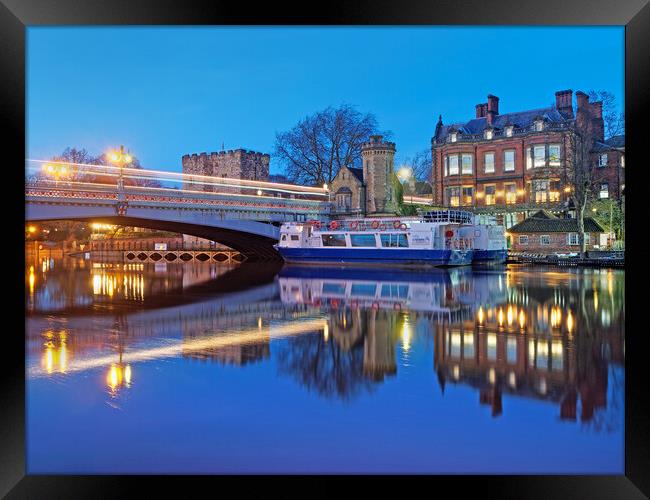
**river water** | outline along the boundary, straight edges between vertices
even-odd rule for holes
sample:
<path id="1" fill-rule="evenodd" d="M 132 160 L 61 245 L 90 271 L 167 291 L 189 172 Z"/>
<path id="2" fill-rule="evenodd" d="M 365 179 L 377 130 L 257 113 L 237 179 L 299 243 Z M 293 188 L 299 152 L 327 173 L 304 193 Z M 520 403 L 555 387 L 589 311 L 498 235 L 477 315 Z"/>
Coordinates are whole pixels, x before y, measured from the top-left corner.
<path id="1" fill-rule="evenodd" d="M 261 265 L 106 263 L 67 257 L 56 259 L 38 257 L 27 260 L 26 281 L 27 473 L 45 473 L 365 473 L 624 473 L 624 271 L 506 266 L 487 269 L 460 268 L 428 271 L 329 269 Z"/>

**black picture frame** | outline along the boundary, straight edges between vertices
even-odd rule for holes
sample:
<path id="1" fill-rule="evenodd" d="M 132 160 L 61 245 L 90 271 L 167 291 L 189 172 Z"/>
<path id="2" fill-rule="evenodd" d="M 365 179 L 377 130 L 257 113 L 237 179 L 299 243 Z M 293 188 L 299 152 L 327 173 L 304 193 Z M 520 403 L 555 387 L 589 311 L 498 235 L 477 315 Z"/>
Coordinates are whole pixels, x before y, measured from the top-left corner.
<path id="1" fill-rule="evenodd" d="M 7 145 L 4 156 L 5 174 L 12 173 L 11 180 L 5 183 L 5 222 L 17 241 L 24 230 L 24 195 L 19 192 L 25 155 L 25 93 L 26 27 L 40 25 L 189 25 L 193 24 L 212 25 L 294 24 L 311 25 L 343 24 L 496 25 L 625 25 L 625 104 L 627 136 L 626 153 L 629 197 L 626 221 L 627 267 L 634 269 L 627 278 L 626 354 L 625 476 L 432 476 L 438 482 L 459 490 L 472 489 L 481 494 L 489 493 L 497 498 L 643 498 L 650 495 L 650 470 L 647 365 L 643 340 L 647 334 L 643 325 L 643 300 L 644 230 L 642 206 L 644 179 L 641 153 L 642 125 L 647 119 L 650 89 L 650 7 L 645 0 L 614 1 L 608 0 L 507 0 L 496 3 L 478 0 L 425 2 L 402 0 L 398 2 L 385 0 L 329 3 L 312 7 L 269 3 L 253 6 L 245 2 L 145 0 L 0 0 L 0 45 L 3 133 Z M 155 481 L 168 492 L 169 478 L 101 476 L 45 476 L 25 475 L 25 343 L 20 328 L 11 327 L 4 330 L 4 376 L 2 380 L 3 409 L 0 413 L 0 494 L 9 498 L 66 498 L 131 495 L 134 482 L 145 482 L 147 489 Z M 11 289 L 5 302 L 5 315 L 19 315 L 24 308 L 24 295 Z M 16 241 L 4 257 L 24 263 L 24 253 L 20 242 Z M 193 480 L 203 483 L 224 477 L 179 477 L 180 481 Z M 298 479 L 291 484 L 299 494 L 311 494 Z M 16 284 L 24 279 L 24 266 L 15 265 Z M 603 61 L 603 71 L 608 71 L 607 61 Z M 376 485 L 383 489 L 383 480 Z M 281 491 L 291 493 L 285 486 Z"/>

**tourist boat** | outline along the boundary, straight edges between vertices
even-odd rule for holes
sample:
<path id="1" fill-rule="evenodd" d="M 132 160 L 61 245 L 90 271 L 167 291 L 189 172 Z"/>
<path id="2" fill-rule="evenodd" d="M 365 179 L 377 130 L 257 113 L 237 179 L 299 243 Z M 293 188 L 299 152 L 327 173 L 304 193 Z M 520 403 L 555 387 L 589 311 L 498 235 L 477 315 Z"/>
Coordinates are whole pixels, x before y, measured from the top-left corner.
<path id="1" fill-rule="evenodd" d="M 502 225 L 498 225 L 494 216 L 482 215 L 475 215 L 473 218 L 473 224 L 462 226 L 459 231 L 463 238 L 471 238 L 473 245 L 473 264 L 503 264 L 507 259 L 507 246 L 505 234 L 505 229 Z"/>
<path id="2" fill-rule="evenodd" d="M 473 224 L 473 213 L 456 210 L 438 210 L 424 213 L 418 217 L 406 218 L 393 217 L 387 218 L 356 218 L 332 221 L 327 224 L 317 221 L 283 223 L 280 229 L 280 241 L 275 247 L 288 263 L 314 263 L 336 265 L 374 265 L 415 267 L 424 266 L 452 266 L 471 265 L 473 256 L 473 238 L 470 234 L 463 236 L 460 231 L 461 227 Z"/>

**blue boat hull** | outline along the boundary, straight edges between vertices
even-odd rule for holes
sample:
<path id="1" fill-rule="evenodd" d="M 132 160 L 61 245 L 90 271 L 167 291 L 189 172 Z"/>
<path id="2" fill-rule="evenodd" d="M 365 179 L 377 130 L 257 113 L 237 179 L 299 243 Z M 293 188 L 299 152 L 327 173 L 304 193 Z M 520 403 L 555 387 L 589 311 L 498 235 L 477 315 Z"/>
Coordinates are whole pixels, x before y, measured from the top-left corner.
<path id="1" fill-rule="evenodd" d="M 296 248 L 278 247 L 277 249 L 287 263 L 317 263 L 322 264 L 371 265 L 419 267 L 426 266 L 457 266 L 468 265 L 472 264 L 473 250 L 467 250 L 394 249 L 332 248 Z"/>
<path id="2" fill-rule="evenodd" d="M 499 264 L 504 263 L 507 259 L 508 252 L 507 249 L 495 250 L 476 250 L 475 248 L 473 255 L 473 263 L 495 263 Z"/>

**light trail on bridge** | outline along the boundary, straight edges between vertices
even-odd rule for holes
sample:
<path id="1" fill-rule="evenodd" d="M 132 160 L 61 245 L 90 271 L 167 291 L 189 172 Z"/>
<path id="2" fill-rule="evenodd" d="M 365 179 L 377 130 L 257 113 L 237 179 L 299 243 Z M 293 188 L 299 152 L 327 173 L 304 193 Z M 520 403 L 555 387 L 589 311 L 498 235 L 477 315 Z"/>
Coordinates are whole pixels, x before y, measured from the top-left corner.
<path id="1" fill-rule="evenodd" d="M 252 190 L 263 190 L 293 194 L 326 197 L 328 193 L 327 189 L 323 187 L 302 186 L 291 184 L 211 176 L 196 174 L 190 174 L 158 170 L 142 169 L 127 167 L 122 168 L 108 165 L 99 165 L 50 160 L 26 159 L 28 165 L 26 170 L 41 170 L 29 166 L 31 164 L 40 165 L 64 165 L 77 168 L 72 174 L 85 175 L 99 174 L 117 178 L 122 174 L 124 178 L 148 180 L 155 180 L 163 182 L 181 182 L 185 184 L 192 184 Z M 66 179 L 56 182 L 68 182 Z"/>
<path id="2" fill-rule="evenodd" d="M 243 330 L 234 334 L 221 333 L 198 339 L 183 339 L 178 343 L 156 347 L 123 351 L 120 359 L 122 363 L 131 363 L 176 357 L 184 353 L 209 349 L 221 348 L 235 345 L 257 343 L 269 340 L 328 330 L 328 322 L 324 317 L 310 320 L 302 320 L 298 323 L 287 322 L 277 325 L 271 325 L 267 328 L 259 327 Z M 94 358 L 67 361 L 61 372 L 65 374 L 110 366 L 120 354 L 116 353 Z M 52 375 L 52 370 L 46 367 L 33 366 L 28 369 L 28 378 L 32 379 Z"/>

